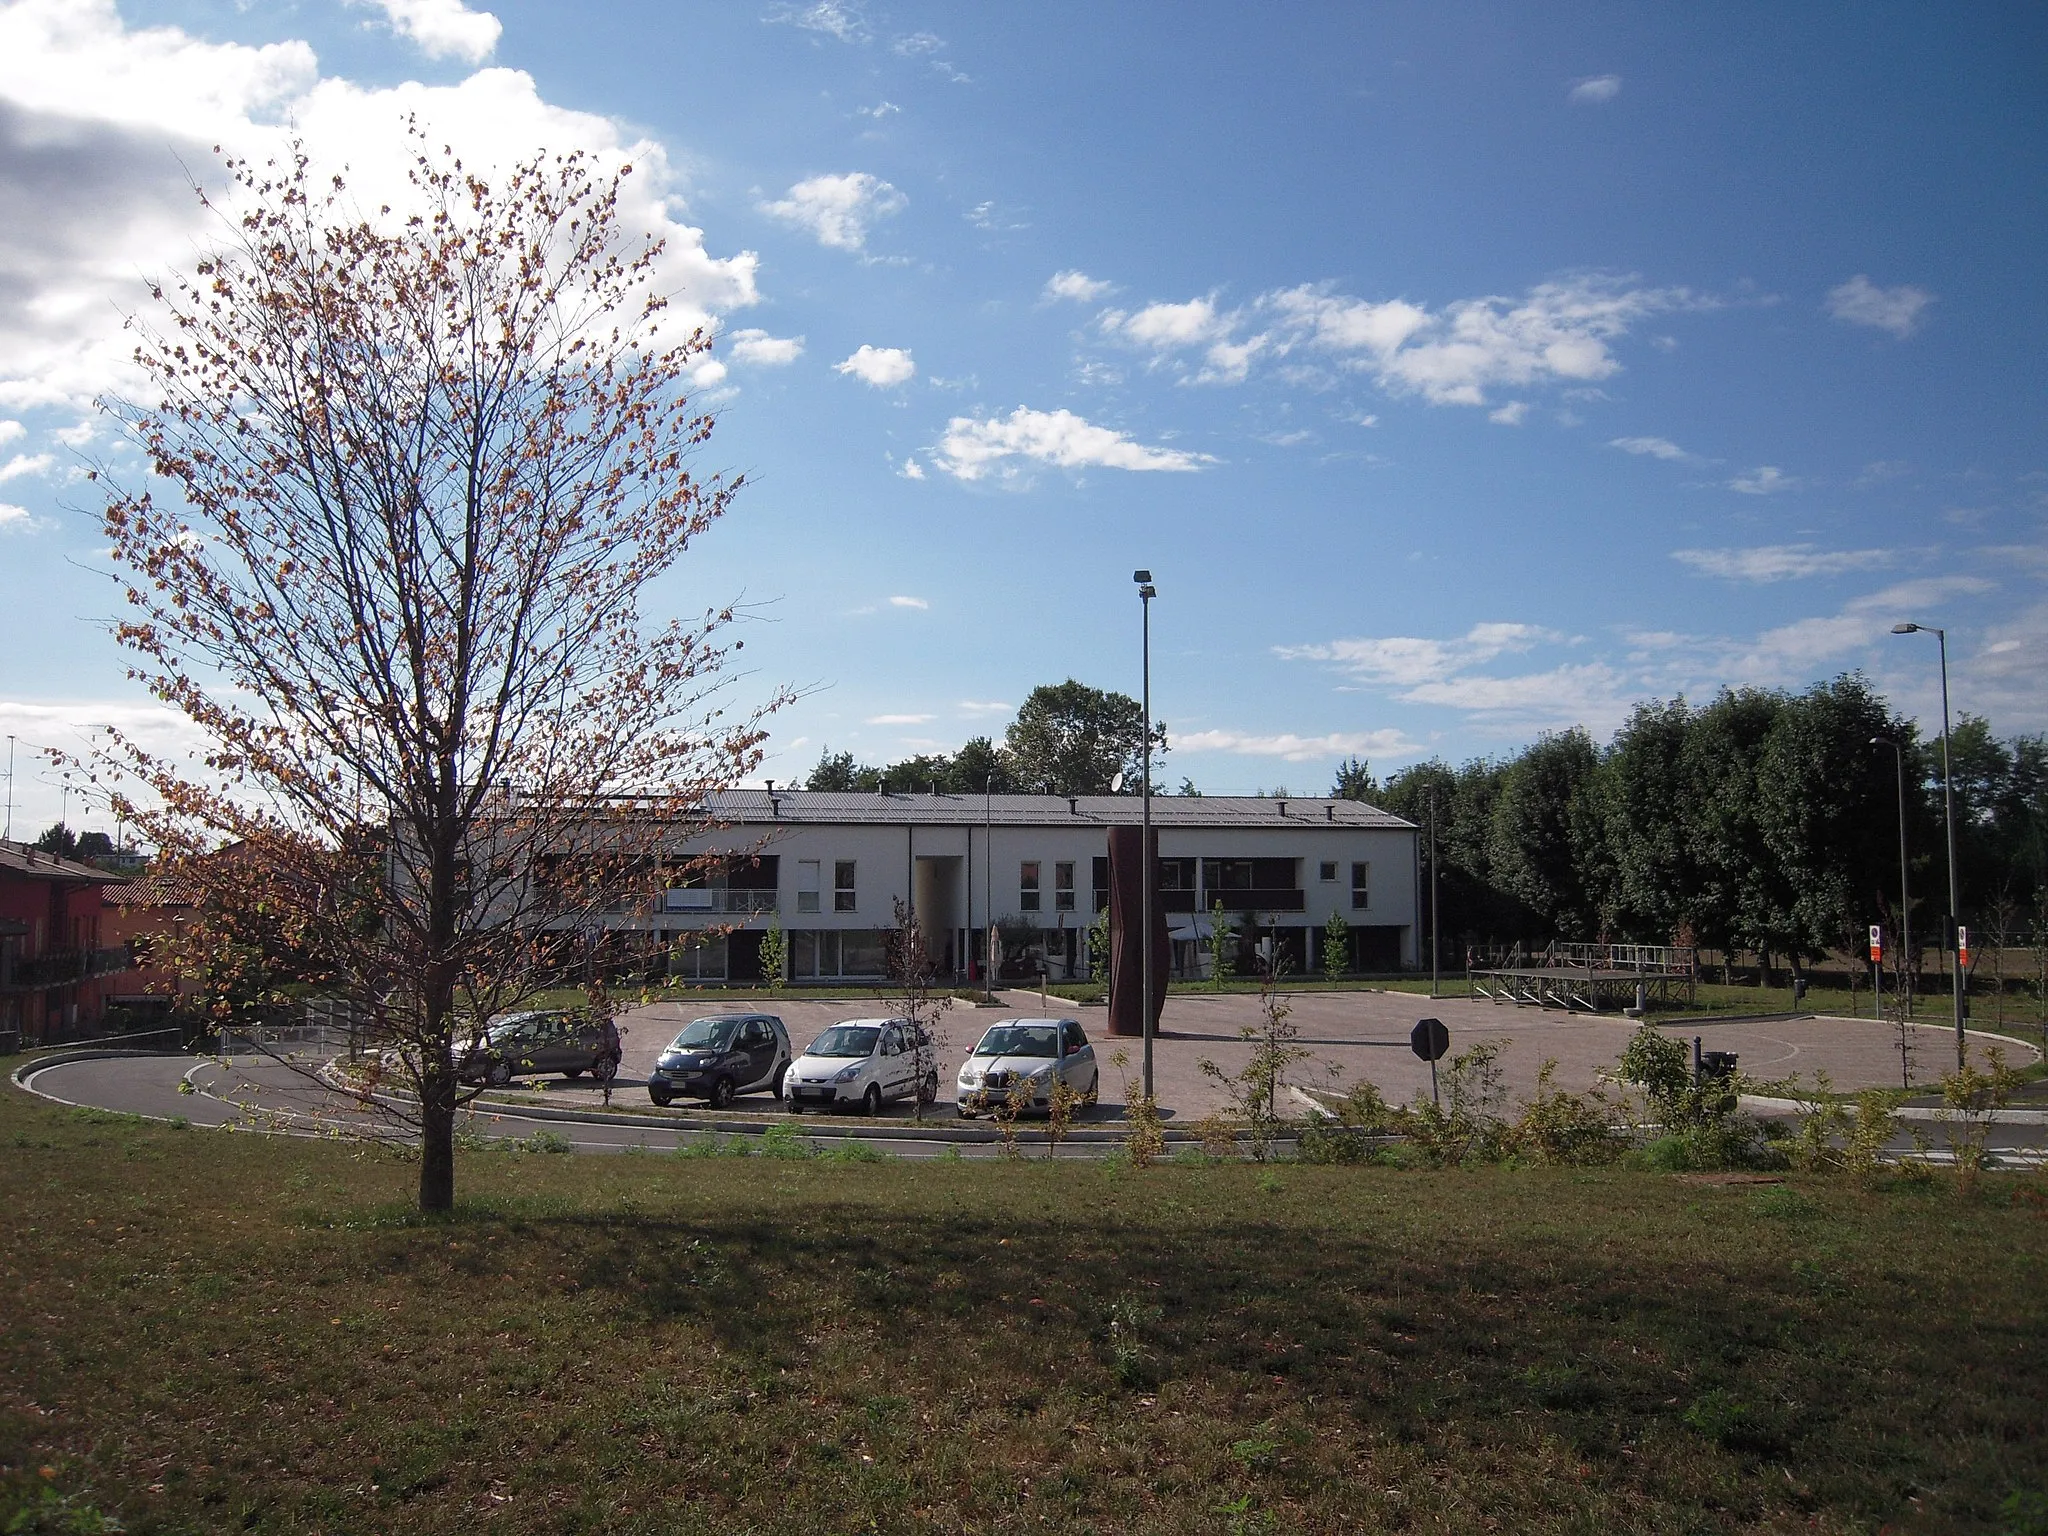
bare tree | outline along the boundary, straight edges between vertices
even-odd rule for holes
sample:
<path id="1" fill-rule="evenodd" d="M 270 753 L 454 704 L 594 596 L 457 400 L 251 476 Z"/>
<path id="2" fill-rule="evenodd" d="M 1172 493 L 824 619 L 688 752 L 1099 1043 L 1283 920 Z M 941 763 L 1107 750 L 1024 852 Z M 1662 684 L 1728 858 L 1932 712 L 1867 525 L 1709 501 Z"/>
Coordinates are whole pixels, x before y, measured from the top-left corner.
<path id="1" fill-rule="evenodd" d="M 924 1107 L 936 1099 L 939 1088 L 938 1077 L 944 1045 L 938 1024 L 953 1000 L 947 996 L 934 996 L 937 967 L 914 911 L 899 899 L 894 904 L 894 922 L 885 939 L 885 965 L 891 985 L 890 995 L 898 1016 L 910 1022 L 908 1045 L 914 1056 L 913 1119 L 921 1121 Z"/>
<path id="2" fill-rule="evenodd" d="M 703 824 L 704 797 L 758 762 L 762 718 L 786 696 L 731 713 L 720 695 L 735 611 L 724 604 L 661 625 L 642 622 L 641 600 L 727 508 L 740 479 L 696 478 L 686 466 L 713 424 L 683 393 L 687 370 L 710 343 L 700 329 L 678 336 L 651 281 L 659 248 L 618 229 L 620 174 L 602 178 L 581 154 L 524 161 L 494 186 L 415 125 L 408 208 L 358 208 L 340 177 L 316 178 L 302 150 L 288 164 L 227 161 L 234 188 L 218 250 L 152 291 L 158 319 L 133 322 L 153 401 L 108 403 L 168 497 L 101 467 L 105 531 L 126 578 L 132 673 L 197 726 L 208 744 L 203 766 L 187 765 L 115 735 L 93 770 L 114 779 L 115 807 L 152 836 L 208 908 L 277 936 L 316 978 L 356 999 L 417 1109 L 423 1209 L 450 1206 L 461 1057 L 490 1016 L 567 976 L 604 907 L 661 883 L 665 861 Z"/>

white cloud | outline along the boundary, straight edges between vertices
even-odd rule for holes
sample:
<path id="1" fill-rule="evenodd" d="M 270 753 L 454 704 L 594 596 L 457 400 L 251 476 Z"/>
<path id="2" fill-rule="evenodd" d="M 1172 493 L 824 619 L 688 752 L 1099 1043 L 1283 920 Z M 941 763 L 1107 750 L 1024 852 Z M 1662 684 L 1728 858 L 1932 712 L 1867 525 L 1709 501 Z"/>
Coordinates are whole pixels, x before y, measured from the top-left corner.
<path id="1" fill-rule="evenodd" d="M 1610 441 L 1609 446 L 1634 455 L 1653 457 L 1662 460 L 1678 462 L 1697 462 L 1697 458 L 1666 438 L 1650 436 L 1620 437 Z"/>
<path id="2" fill-rule="evenodd" d="M 947 45 L 943 39 L 928 31 L 921 31 L 896 38 L 892 45 L 892 51 L 901 57 L 923 61 L 936 73 L 954 83 L 970 83 L 971 77 L 959 70 L 942 56 Z"/>
<path id="3" fill-rule="evenodd" d="M 1605 74 L 1580 79 L 1574 82 L 1568 94 L 1568 101 L 1577 104 L 1601 104 L 1612 100 L 1619 94 L 1623 81 L 1619 75 Z"/>
<path id="4" fill-rule="evenodd" d="M 15 504 L 0 502 L 0 530 L 13 531 L 28 531 L 41 526 L 27 509 Z"/>
<path id="5" fill-rule="evenodd" d="M 1809 617 L 1765 631 L 1752 641 L 1730 643 L 1726 669 L 1743 681 L 1769 686 L 1804 681 L 1824 666 L 1888 638 L 1892 625 L 1903 620 L 1921 618 L 1938 606 L 1954 598 L 1979 596 L 1992 590 L 1993 584 L 1980 578 L 1953 576 L 1911 580 L 1853 600 L 1834 615 Z"/>
<path id="6" fill-rule="evenodd" d="M 1894 562 L 1894 552 L 1882 549 L 1822 551 L 1808 543 L 1747 548 L 1685 549 L 1673 551 L 1672 558 L 1704 575 L 1732 580 L 1763 583 L 1820 576 L 1830 576 L 1882 568 Z"/>
<path id="7" fill-rule="evenodd" d="M 430 58 L 456 58 L 473 65 L 481 62 L 492 53 L 502 33 L 502 26 L 495 14 L 470 10 L 463 0 L 347 0 L 351 4 L 369 4 L 382 11 L 395 32 L 415 43 Z"/>
<path id="8" fill-rule="evenodd" d="M 1458 639 L 1442 640 L 1407 637 L 1347 638 L 1319 644 L 1275 647 L 1275 653 L 1285 660 L 1312 660 L 1327 663 L 1363 682 L 1407 688 L 1443 679 L 1459 671 L 1504 655 L 1526 652 L 1538 644 L 1559 641 L 1564 637 L 1554 631 L 1524 623 L 1479 623 Z"/>
<path id="9" fill-rule="evenodd" d="M 4 445 L 25 435 L 26 429 L 20 421 L 14 420 L 0 420 L 0 445 Z"/>
<path id="10" fill-rule="evenodd" d="M 785 24 L 826 35 L 846 43 L 865 43 L 870 34 L 862 8 L 845 0 L 817 0 L 810 4 L 778 4 L 762 20 L 771 24 Z"/>
<path id="11" fill-rule="evenodd" d="M 892 387 L 906 382 L 916 374 L 916 368 L 909 351 L 895 348 L 878 348 L 864 343 L 856 352 L 834 367 L 836 372 L 860 379 L 872 387 L 883 388 Z"/>
<path id="12" fill-rule="evenodd" d="M 728 339 L 728 354 L 734 363 L 755 366 L 779 366 L 791 363 L 804 352 L 804 337 L 779 338 L 759 329 L 750 328 L 733 332 Z"/>
<path id="13" fill-rule="evenodd" d="M 1113 291 L 1114 285 L 1107 281 L 1093 279 L 1075 268 L 1055 273 L 1046 283 L 1043 293 L 1045 301 L 1070 300 L 1083 303 L 1093 302 Z"/>
<path id="14" fill-rule="evenodd" d="M 1290 733 L 1264 735 L 1226 730 L 1178 733 L 1172 743 L 1177 750 L 1197 752 L 1214 751 L 1249 756 L 1274 757 L 1296 762 L 1361 755 L 1382 759 L 1416 755 L 1423 749 L 1395 728 L 1374 731 L 1306 736 Z"/>
<path id="15" fill-rule="evenodd" d="M 982 420 L 966 417 L 953 417 L 931 456 L 938 467 L 964 481 L 980 480 L 993 471 L 1009 478 L 1017 472 L 1013 459 L 1023 459 L 1064 468 L 1106 467 L 1133 471 L 1191 472 L 1216 461 L 1209 456 L 1184 450 L 1150 447 L 1132 440 L 1127 434 L 1092 424 L 1066 410 L 1043 412 L 1020 406 L 1007 417 Z"/>
<path id="16" fill-rule="evenodd" d="M 1297 352 L 1322 355 L 1343 370 L 1369 373 L 1390 394 L 1418 394 L 1433 404 L 1486 405 L 1489 390 L 1597 381 L 1620 371 L 1609 347 L 1645 317 L 1676 309 L 1704 307 L 1707 302 L 1682 289 L 1649 289 L 1611 275 L 1579 274 L 1538 285 L 1518 299 L 1492 296 L 1456 301 L 1435 312 L 1401 298 L 1375 302 L 1335 293 L 1325 284 L 1270 291 L 1238 311 L 1221 312 L 1213 295 L 1176 303 L 1154 303 L 1134 312 L 1107 310 L 1100 321 L 1106 335 L 1153 350 L 1162 359 L 1199 346 L 1206 355 L 1190 382 L 1230 383 L 1243 379 L 1256 358 L 1284 359 Z"/>
<path id="17" fill-rule="evenodd" d="M 1865 274 L 1858 274 L 1828 293 L 1826 303 L 1828 311 L 1837 321 L 1885 330 L 1900 340 L 1910 336 L 1920 325 L 1922 312 L 1936 297 L 1926 290 L 1908 284 L 1886 289 L 1875 285 Z"/>
<path id="18" fill-rule="evenodd" d="M 1109 310 L 1101 319 L 1102 327 L 1140 345 L 1164 350 L 1213 341 L 1228 334 L 1235 320 L 1219 317 L 1213 298 L 1198 298 L 1182 303 L 1155 302 L 1133 313 Z"/>
<path id="19" fill-rule="evenodd" d="M 930 606 L 928 601 L 919 597 L 903 595 L 893 595 L 887 600 L 891 606 L 904 609 L 920 610 L 928 610 Z"/>
<path id="20" fill-rule="evenodd" d="M 921 481 L 927 478 L 926 473 L 921 463 L 914 458 L 906 460 L 897 473 L 899 477 L 915 481 Z"/>
<path id="21" fill-rule="evenodd" d="M 410 149 L 404 121 L 411 112 L 486 177 L 540 151 L 584 150 L 602 174 L 630 162 L 636 169 L 621 190 L 620 224 L 666 240 L 653 282 L 672 299 L 662 332 L 673 337 L 756 299 L 756 256 L 711 257 L 701 231 L 681 222 L 679 189 L 660 143 L 630 137 L 609 119 L 560 107 L 541 98 L 530 75 L 502 68 L 481 69 L 452 85 L 373 88 L 321 74 L 312 49 L 299 40 L 254 47 L 206 41 L 172 27 L 128 28 L 112 0 L 19 0 L 0 8 L 0 404 L 86 407 L 96 395 L 136 387 L 121 315 L 146 303 L 142 275 L 167 273 L 218 237 L 218 226 L 193 197 L 186 169 L 222 193 L 211 145 L 259 159 L 282 152 L 289 132 L 299 133 L 319 170 L 349 168 L 350 188 L 366 207 L 407 204 Z"/>
<path id="22" fill-rule="evenodd" d="M 1796 487 L 1799 483 L 1798 478 L 1785 476 L 1776 466 L 1764 465 L 1744 475 L 1739 475 L 1727 482 L 1727 489 L 1746 495 L 1766 495 Z"/>
<path id="23" fill-rule="evenodd" d="M 1509 402 L 1489 413 L 1489 420 L 1497 424 L 1513 426 L 1522 425 L 1529 410 L 1528 402 L 1517 400 Z"/>
<path id="24" fill-rule="evenodd" d="M 903 110 L 896 104 L 886 99 L 871 108 L 855 108 L 857 115 L 865 115 L 879 121 L 891 115 L 899 114 Z"/>
<path id="25" fill-rule="evenodd" d="M 918 725 L 930 722 L 935 717 L 931 714 L 885 714 L 867 718 L 864 723 L 871 725 Z"/>
<path id="26" fill-rule="evenodd" d="M 0 468 L 0 483 L 29 475 L 43 475 L 55 465 L 54 456 L 46 452 L 33 455 L 16 455 Z"/>
<path id="27" fill-rule="evenodd" d="M 908 199 L 891 184 L 863 171 L 838 175 L 819 175 L 794 184 L 785 199 L 759 205 L 763 213 L 811 232 L 826 247 L 851 251 L 863 251 L 869 229 L 876 220 L 894 215 L 907 206 Z"/>
<path id="28" fill-rule="evenodd" d="M 1011 703 L 1000 701 L 980 701 L 964 700 L 959 703 L 958 707 L 962 713 L 972 716 L 980 716 L 994 714 L 1008 714 L 1016 707 Z"/>

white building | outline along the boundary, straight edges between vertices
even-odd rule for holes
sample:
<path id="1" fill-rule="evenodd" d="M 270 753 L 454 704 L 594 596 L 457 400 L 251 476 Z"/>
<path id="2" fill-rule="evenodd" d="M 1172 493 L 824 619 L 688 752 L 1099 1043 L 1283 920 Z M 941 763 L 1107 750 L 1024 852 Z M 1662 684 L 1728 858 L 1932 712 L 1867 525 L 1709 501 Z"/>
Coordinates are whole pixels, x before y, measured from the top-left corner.
<path id="1" fill-rule="evenodd" d="M 883 944 L 899 900 L 914 910 L 930 951 L 945 973 L 978 975 L 992 920 L 1005 934 L 1009 976 L 1035 975 L 1042 963 L 1054 979 L 1084 979 L 1089 973 L 1087 930 L 1108 902 L 1107 828 L 1140 822 L 1140 802 L 1132 796 L 969 795 L 741 790 L 713 795 L 706 809 L 716 828 L 673 851 L 677 856 L 718 855 L 710 866 L 677 878 L 650 904 L 617 908 L 605 921 L 614 946 L 665 950 L 673 973 L 705 981 L 760 980 L 760 943 L 778 919 L 789 944 L 790 979 L 797 983 L 879 978 L 884 970 Z M 1367 805 L 1347 800 L 1163 796 L 1151 801 L 1160 854 L 1160 898 L 1172 933 L 1175 976 L 1207 974 L 1211 907 L 1220 902 L 1240 940 L 1268 939 L 1293 973 L 1321 970 L 1324 927 L 1335 913 L 1350 927 L 1345 970 L 1382 973 L 1418 964 L 1418 831 L 1413 824 Z"/>

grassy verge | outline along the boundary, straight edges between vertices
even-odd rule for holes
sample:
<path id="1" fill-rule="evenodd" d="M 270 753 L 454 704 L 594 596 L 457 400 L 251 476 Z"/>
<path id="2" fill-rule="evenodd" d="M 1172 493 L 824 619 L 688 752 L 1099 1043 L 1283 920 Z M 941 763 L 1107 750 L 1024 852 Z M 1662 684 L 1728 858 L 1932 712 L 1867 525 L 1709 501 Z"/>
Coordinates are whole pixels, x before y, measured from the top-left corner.
<path id="1" fill-rule="evenodd" d="M 1502 1170 L 1423 1174 L 1373 1168 L 921 1164 L 462 1153 L 458 1215 L 426 1222 L 409 1211 L 414 1168 L 388 1151 L 165 1128 L 0 1095 L 10 1194 L 0 1213 L 8 1308 L 0 1338 L 0 1529 L 83 1529 L 81 1510 L 117 1517 L 128 1531 L 936 1531 L 1271 1532 L 1386 1529 L 1563 1532 L 2021 1530 L 2048 1486 L 2047 1194 L 2040 1183 L 1990 1179 L 1968 1198 L 1949 1187 L 1711 1186 L 1622 1171 Z"/>

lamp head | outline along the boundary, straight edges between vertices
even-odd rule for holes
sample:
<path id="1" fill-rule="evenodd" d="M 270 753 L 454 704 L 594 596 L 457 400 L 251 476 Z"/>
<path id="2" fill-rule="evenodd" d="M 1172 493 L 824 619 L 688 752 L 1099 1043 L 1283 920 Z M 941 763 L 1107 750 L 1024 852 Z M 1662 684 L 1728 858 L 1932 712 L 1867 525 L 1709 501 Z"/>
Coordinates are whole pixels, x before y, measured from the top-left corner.
<path id="1" fill-rule="evenodd" d="M 1149 584 L 1153 579 L 1149 570 L 1140 569 L 1133 572 L 1133 581 L 1139 584 Z"/>
<path id="2" fill-rule="evenodd" d="M 1140 587 L 1139 594 L 1142 600 L 1148 600 L 1157 596 L 1156 588 L 1148 583 Z"/>
<path id="3" fill-rule="evenodd" d="M 1894 744 L 1888 739 L 1876 735 L 1869 740 L 1868 744 L 1873 747 L 1889 747 Z"/>
<path id="4" fill-rule="evenodd" d="M 1896 635 L 1902 635 L 1917 632 L 1922 628 L 1916 623 L 1906 622 L 1893 625 L 1891 632 Z"/>

